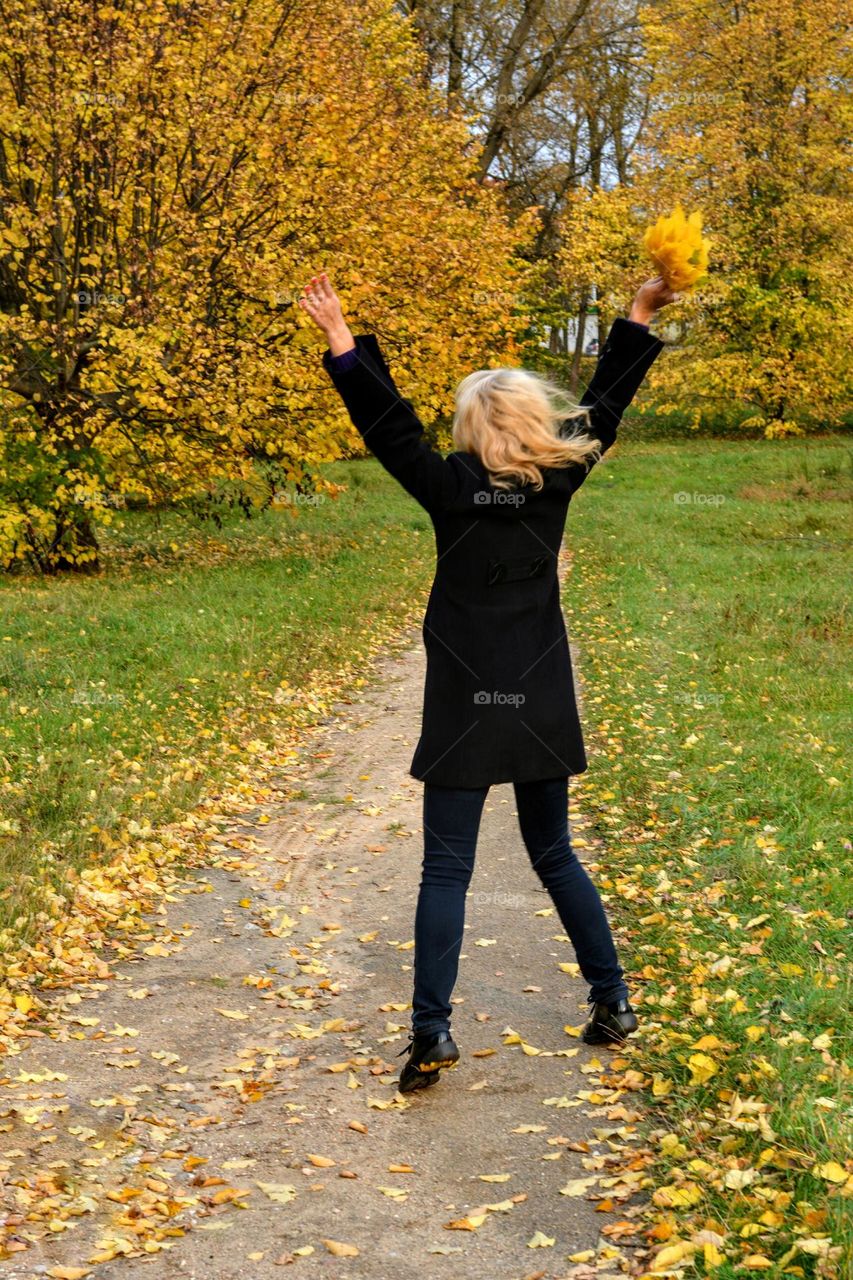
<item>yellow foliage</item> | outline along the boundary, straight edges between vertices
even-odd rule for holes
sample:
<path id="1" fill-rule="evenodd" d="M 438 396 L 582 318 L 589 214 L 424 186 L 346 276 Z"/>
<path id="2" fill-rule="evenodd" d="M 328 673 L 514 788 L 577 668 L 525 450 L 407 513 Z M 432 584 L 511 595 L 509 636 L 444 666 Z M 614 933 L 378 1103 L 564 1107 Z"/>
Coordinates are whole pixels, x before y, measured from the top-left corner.
<path id="1" fill-rule="evenodd" d="M 710 245 L 710 241 L 702 235 L 702 220 L 700 211 L 695 211 L 686 218 L 680 202 L 669 216 L 662 215 L 644 234 L 643 245 L 669 288 L 678 292 L 690 289 L 700 280 L 707 270 Z"/>
<path id="2" fill-rule="evenodd" d="M 257 508 L 300 485 L 307 491 L 319 485 L 317 465 L 364 448 L 319 362 L 324 346 L 296 305 L 308 271 L 323 267 L 339 285 L 355 332 L 380 331 L 397 377 L 430 425 L 452 408 L 452 391 L 460 376 L 498 356 L 512 362 L 525 324 L 518 300 L 529 268 L 521 261 L 537 220 L 534 213 L 511 225 L 500 186 L 477 182 L 468 126 L 444 110 L 420 75 L 422 58 L 409 23 L 385 0 L 296 0 L 284 10 L 273 0 L 257 0 L 249 16 L 227 0 L 205 0 L 185 10 L 154 0 L 117 11 L 70 0 L 58 25 L 49 7 L 11 0 L 0 26 L 0 67 L 9 67 L 27 47 L 27 77 L 0 76 L 0 116 L 6 163 L 0 260 L 0 565 L 28 557 L 40 569 L 92 565 L 98 555 L 94 526 L 119 518 L 126 504 L 198 501 L 219 492 Z M 109 81 L 91 50 L 109 47 Z"/>
<path id="3" fill-rule="evenodd" d="M 678 411 L 692 427 L 706 422 L 781 438 L 842 424 L 853 394 L 853 289 L 849 265 L 853 252 L 853 221 L 849 216 L 849 168 L 843 163 L 850 126 L 837 91 L 846 74 L 844 35 L 832 5 L 804 5 L 801 0 L 754 0 L 745 8 L 695 4 L 692 0 L 664 0 L 640 8 L 651 111 L 630 174 L 614 188 L 572 192 L 560 225 L 559 278 L 574 307 L 594 296 L 601 329 L 627 308 L 642 271 L 643 226 L 675 205 L 677 209 L 645 232 L 659 268 L 685 296 L 660 316 L 658 333 L 673 344 L 649 374 L 649 391 L 661 412 Z M 679 209 L 699 207 L 713 232 L 713 261 L 696 288 L 705 255 L 698 216 L 681 220 Z"/>

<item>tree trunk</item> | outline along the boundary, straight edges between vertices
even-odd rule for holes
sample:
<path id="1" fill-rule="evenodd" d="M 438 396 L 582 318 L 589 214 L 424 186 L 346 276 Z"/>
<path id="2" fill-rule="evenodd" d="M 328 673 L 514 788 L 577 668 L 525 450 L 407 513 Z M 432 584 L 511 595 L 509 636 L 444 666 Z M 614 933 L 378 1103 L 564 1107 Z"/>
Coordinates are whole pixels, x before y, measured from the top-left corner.
<path id="1" fill-rule="evenodd" d="M 571 393 L 576 396 L 579 382 L 581 358 L 583 353 L 583 348 L 585 333 L 588 304 L 588 297 L 584 294 L 577 316 L 577 334 L 571 369 L 570 382 Z"/>
<path id="2" fill-rule="evenodd" d="M 99 546 L 94 524 L 88 510 L 61 511 L 58 521 L 57 531 L 54 537 L 49 558 L 50 567 L 44 570 L 49 573 L 72 572 L 80 574 L 93 575 L 100 572 L 100 564 L 98 556 Z M 84 560 L 78 559 L 80 551 L 93 554 Z M 69 549 L 63 550 L 64 544 Z"/>
<path id="3" fill-rule="evenodd" d="M 451 9 L 448 56 L 448 79 L 447 90 L 448 98 L 458 98 L 463 88 L 463 64 L 465 17 L 465 5 L 464 0 L 454 0 Z"/>

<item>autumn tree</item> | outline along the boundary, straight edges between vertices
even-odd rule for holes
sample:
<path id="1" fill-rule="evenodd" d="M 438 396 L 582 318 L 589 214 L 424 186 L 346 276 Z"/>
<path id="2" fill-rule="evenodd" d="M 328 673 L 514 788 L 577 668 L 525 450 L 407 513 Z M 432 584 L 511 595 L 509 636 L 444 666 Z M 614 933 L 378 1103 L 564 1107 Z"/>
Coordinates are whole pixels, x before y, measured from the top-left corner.
<path id="1" fill-rule="evenodd" d="M 585 256 L 603 297 L 613 297 L 641 261 L 640 238 L 645 223 L 677 202 L 702 211 L 713 244 L 711 273 L 682 309 L 684 339 L 650 375 L 661 405 L 688 409 L 696 425 L 707 419 L 757 429 L 771 437 L 839 423 L 851 398 L 851 228 L 846 143 L 850 130 L 850 101 L 846 86 L 845 20 L 838 5 L 794 0 L 714 0 L 698 8 L 684 0 L 664 0 L 642 11 L 646 58 L 652 73 L 649 123 L 627 183 L 606 186 L 570 206 L 563 222 L 563 277 L 577 279 L 578 260 Z"/>
<path id="2" fill-rule="evenodd" d="M 569 321 L 574 321 L 581 336 L 571 372 L 576 383 L 586 316 L 594 300 L 588 290 L 566 287 L 556 270 L 563 216 L 576 191 L 625 180 L 648 107 L 648 71 L 642 62 L 637 0 L 412 0 L 406 7 L 425 50 L 431 79 L 469 119 L 481 174 L 502 181 L 513 209 L 537 208 L 540 224 L 531 257 L 536 264 L 531 290 L 523 301 L 540 336 L 548 336 L 554 359 L 542 358 L 550 373 L 564 369 Z"/>
<path id="3" fill-rule="evenodd" d="M 371 325 L 398 355 L 397 369 L 430 423 L 448 408 L 450 390 L 460 375 L 498 351 L 512 355 L 518 322 L 506 308 L 523 268 L 514 253 L 529 224 L 509 226 L 500 189 L 479 185 L 463 120 L 450 118 L 424 80 L 410 25 L 387 0 L 361 0 L 343 7 L 326 0 L 200 1 L 189 7 L 156 0 L 93 7 L 82 0 L 7 0 L 0 29 L 0 564 L 25 559 L 45 571 L 97 565 L 97 527 L 125 502 L 180 503 L 229 486 L 242 495 L 262 485 L 315 485 L 317 463 L 356 447 L 295 300 L 309 273 L 321 266 L 333 273 L 357 324 Z"/>

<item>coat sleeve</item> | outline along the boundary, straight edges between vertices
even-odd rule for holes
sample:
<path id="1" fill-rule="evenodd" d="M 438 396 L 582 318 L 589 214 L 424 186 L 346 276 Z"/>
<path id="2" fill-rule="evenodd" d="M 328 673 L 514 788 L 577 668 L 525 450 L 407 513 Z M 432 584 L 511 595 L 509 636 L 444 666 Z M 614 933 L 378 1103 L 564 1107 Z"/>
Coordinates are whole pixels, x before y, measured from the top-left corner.
<path id="1" fill-rule="evenodd" d="M 329 349 L 323 353 L 322 362 L 341 397 L 353 423 L 367 446 L 382 465 L 426 510 L 432 512 L 455 500 L 464 482 L 464 461 L 456 454 L 446 459 L 424 441 L 422 425 L 410 401 L 399 394 L 374 334 L 364 334 L 355 337 L 357 359 L 346 369 L 335 369 Z"/>
<path id="2" fill-rule="evenodd" d="M 618 427 L 624 412 L 633 400 L 648 371 L 666 344 L 646 329 L 618 316 L 612 326 L 599 357 L 592 379 L 579 404 L 589 409 L 589 423 L 586 432 L 602 441 L 602 454 L 615 442 Z M 592 463 L 575 465 L 570 470 L 573 492 L 584 481 L 591 468 Z M 569 425 L 576 430 L 584 430 L 582 421 L 574 421 Z"/>

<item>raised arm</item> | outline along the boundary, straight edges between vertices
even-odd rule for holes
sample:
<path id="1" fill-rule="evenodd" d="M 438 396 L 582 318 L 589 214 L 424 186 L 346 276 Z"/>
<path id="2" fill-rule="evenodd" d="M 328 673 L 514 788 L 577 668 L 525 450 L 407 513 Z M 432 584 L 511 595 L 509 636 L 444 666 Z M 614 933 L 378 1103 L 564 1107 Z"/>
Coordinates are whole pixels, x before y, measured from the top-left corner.
<path id="1" fill-rule="evenodd" d="M 649 331 L 648 324 L 656 312 L 667 303 L 678 300 L 678 295 L 671 292 L 660 277 L 655 277 L 640 288 L 635 297 L 628 318 L 616 317 L 603 346 L 590 384 L 579 402 L 589 409 L 589 433 L 601 441 L 603 454 L 614 442 L 622 416 L 634 398 L 649 369 L 663 349 L 664 343 Z M 590 465 L 580 464 L 572 470 L 572 487 L 576 490 L 589 473 Z"/>
<path id="2" fill-rule="evenodd" d="M 465 480 L 463 460 L 454 455 L 446 459 L 423 440 L 423 427 L 410 401 L 399 394 L 375 336 L 371 334 L 353 336 L 344 318 L 340 302 L 325 274 L 313 278 L 299 304 L 326 335 L 329 347 L 322 357 L 323 364 L 342 398 L 354 425 L 375 457 L 427 511 L 434 511 L 453 501 Z"/>

